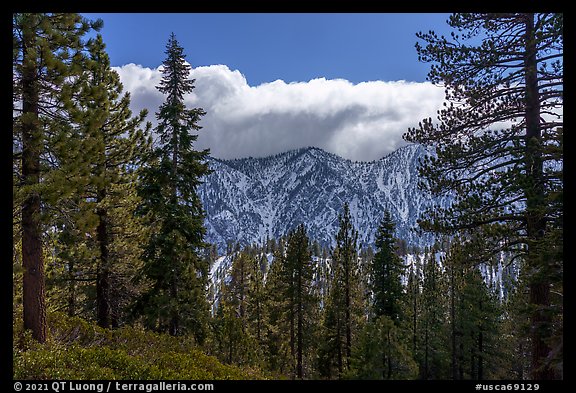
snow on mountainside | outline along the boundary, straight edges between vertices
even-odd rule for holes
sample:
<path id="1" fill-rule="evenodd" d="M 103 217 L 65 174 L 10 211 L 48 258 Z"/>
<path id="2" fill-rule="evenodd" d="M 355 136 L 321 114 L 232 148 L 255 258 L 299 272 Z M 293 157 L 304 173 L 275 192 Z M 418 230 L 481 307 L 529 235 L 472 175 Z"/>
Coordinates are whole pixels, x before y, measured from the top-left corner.
<path id="1" fill-rule="evenodd" d="M 425 148 L 419 145 L 408 145 L 379 160 L 371 162 L 353 162 L 316 148 L 304 148 L 265 158 L 248 158 L 232 160 L 210 159 L 209 163 L 214 172 L 205 178 L 199 192 L 206 213 L 207 241 L 218 245 L 219 251 L 224 251 L 228 241 L 243 244 L 260 244 L 268 237 L 280 237 L 303 222 L 311 239 L 317 240 L 323 245 L 332 245 L 338 229 L 338 215 L 342 210 L 344 202 L 348 202 L 355 227 L 359 230 L 359 242 L 361 246 L 373 245 L 374 236 L 385 209 L 389 209 L 397 227 L 397 235 L 409 244 L 422 246 L 430 242 L 430 238 L 420 237 L 411 231 L 421 212 L 433 202 L 430 198 L 417 189 L 418 177 L 417 167 L 420 157 L 426 154 Z M 438 200 L 443 206 L 450 201 Z"/>

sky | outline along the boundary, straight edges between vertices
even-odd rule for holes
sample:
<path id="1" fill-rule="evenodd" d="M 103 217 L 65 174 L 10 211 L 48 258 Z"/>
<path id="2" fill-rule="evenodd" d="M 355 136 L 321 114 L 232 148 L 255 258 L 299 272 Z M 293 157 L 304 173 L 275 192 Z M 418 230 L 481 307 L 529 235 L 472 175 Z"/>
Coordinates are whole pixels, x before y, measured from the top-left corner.
<path id="1" fill-rule="evenodd" d="M 104 22 L 102 34 L 113 67 L 119 74 L 126 90 L 131 93 L 133 111 L 149 109 L 149 120 L 155 123 L 154 114 L 163 101 L 163 96 L 156 89 L 161 77 L 159 67 L 166 56 L 165 49 L 170 33 L 174 33 L 192 67 L 191 78 L 195 79 L 195 90 L 184 99 L 189 107 L 202 107 L 207 113 L 200 122 L 201 127 L 196 145 L 197 149 L 210 148 L 213 156 L 218 158 L 261 157 L 301 147 L 315 146 L 352 160 L 369 161 L 381 158 L 405 144 L 401 135 L 410 127 L 415 127 L 422 118 L 433 117 L 443 103 L 444 90 L 425 81 L 430 65 L 419 62 L 415 46 L 417 32 L 433 30 L 441 34 L 450 34 L 446 21 L 450 14 L 346 13 L 168 14 L 164 13 L 82 14 L 90 19 L 101 18 Z"/>

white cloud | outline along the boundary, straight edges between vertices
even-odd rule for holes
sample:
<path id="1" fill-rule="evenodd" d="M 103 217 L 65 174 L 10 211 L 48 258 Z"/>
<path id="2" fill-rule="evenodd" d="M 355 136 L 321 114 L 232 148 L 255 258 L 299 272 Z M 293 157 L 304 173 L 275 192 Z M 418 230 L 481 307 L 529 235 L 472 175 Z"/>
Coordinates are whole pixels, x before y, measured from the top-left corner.
<path id="1" fill-rule="evenodd" d="M 403 145 L 402 134 L 410 127 L 414 127 L 424 118 L 435 116 L 444 99 L 444 90 L 429 83 L 372 81 L 355 84 L 343 79 L 328 80 L 321 78 L 303 82 L 286 83 L 280 80 L 255 86 L 249 86 L 244 76 L 237 70 L 232 71 L 226 65 L 212 65 L 192 69 L 191 77 L 196 79 L 194 92 L 184 99 L 189 107 L 202 107 L 208 114 L 201 119 L 202 129 L 199 133 L 196 148 L 210 148 L 213 156 L 221 158 L 256 157 L 265 156 L 300 147 L 315 146 L 353 160 L 367 161 L 380 158 Z M 115 67 L 126 90 L 131 92 L 133 112 L 147 107 L 151 115 L 150 120 L 155 122 L 154 114 L 163 100 L 163 96 L 156 89 L 161 77 L 159 70 L 146 68 L 135 64 L 128 64 L 121 67 Z"/>

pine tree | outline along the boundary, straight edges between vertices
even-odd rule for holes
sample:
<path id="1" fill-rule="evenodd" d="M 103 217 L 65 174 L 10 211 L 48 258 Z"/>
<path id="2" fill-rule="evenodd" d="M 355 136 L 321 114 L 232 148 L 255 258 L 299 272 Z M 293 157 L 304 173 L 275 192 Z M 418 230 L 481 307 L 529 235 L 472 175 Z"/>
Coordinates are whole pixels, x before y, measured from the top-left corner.
<path id="1" fill-rule="evenodd" d="M 529 301 L 529 294 L 522 282 L 525 280 L 526 273 L 521 271 L 520 276 L 514 279 L 503 305 L 503 311 L 502 336 L 504 339 L 500 349 L 503 358 L 500 379 L 504 379 L 525 380 L 530 378 L 530 334 Z"/>
<path id="2" fill-rule="evenodd" d="M 401 315 L 401 299 L 403 295 L 403 289 L 401 278 L 403 274 L 404 268 L 402 261 L 396 252 L 396 240 L 394 236 L 395 226 L 388 211 L 386 211 L 376 234 L 375 243 L 378 250 L 374 256 L 371 267 L 371 285 L 374 298 L 373 312 L 376 317 L 384 315 L 388 316 L 398 326 Z"/>
<path id="3" fill-rule="evenodd" d="M 463 332 L 462 323 L 463 319 L 461 314 L 465 313 L 461 306 L 461 294 L 464 283 L 464 261 L 459 248 L 454 245 L 459 243 L 459 239 L 455 238 L 448 256 L 444 261 L 447 270 L 449 290 L 450 325 L 451 329 L 450 334 L 451 364 L 451 378 L 454 380 L 463 379 L 462 358 L 464 350 L 461 346 Z"/>
<path id="4" fill-rule="evenodd" d="M 332 254 L 332 265 L 333 277 L 329 287 L 329 298 L 326 306 L 323 326 L 324 334 L 324 342 L 321 349 L 322 365 L 322 373 L 326 376 L 333 376 L 336 371 L 337 377 L 342 377 L 349 366 L 349 361 L 352 354 L 353 340 L 363 314 L 362 303 L 362 295 L 359 284 L 358 274 L 359 270 L 357 244 L 358 232 L 352 224 L 349 205 L 344 203 L 343 213 L 339 215 L 339 231 L 336 236 L 336 246 Z"/>
<path id="5" fill-rule="evenodd" d="M 95 147 L 93 155 L 90 185 L 86 195 L 92 200 L 98 220 L 95 236 L 98 249 L 98 263 L 96 269 L 96 293 L 97 323 L 103 327 L 117 326 L 120 314 L 119 303 L 123 294 L 118 290 L 128 280 L 120 280 L 120 269 L 131 266 L 137 266 L 139 249 L 128 250 L 125 243 L 122 247 L 119 243 L 133 242 L 138 239 L 142 224 L 134 219 L 134 208 L 139 202 L 135 193 L 136 180 L 133 169 L 148 151 L 149 143 L 146 138 L 149 133 L 138 128 L 148 112 L 143 110 L 138 117 L 131 118 L 129 93 L 121 96 L 123 87 L 116 72 L 112 71 L 102 38 L 99 34 L 88 46 L 90 60 L 83 85 L 83 89 L 97 92 L 98 100 L 83 103 L 83 109 L 89 114 L 91 121 L 86 122 L 89 126 L 86 131 L 85 140 L 91 140 Z M 130 240 L 123 238 L 130 235 Z"/>
<path id="6" fill-rule="evenodd" d="M 418 351 L 420 367 L 420 375 L 421 379 L 445 379 L 448 373 L 447 330 L 447 311 L 445 294 L 446 292 L 446 284 L 443 272 L 436 258 L 435 252 L 432 251 L 428 253 L 423 269 L 421 304 L 420 319 L 419 317 L 420 345 Z"/>
<path id="7" fill-rule="evenodd" d="M 163 77 L 157 89 L 167 96 L 156 115 L 159 123 L 155 130 L 160 138 L 160 144 L 154 151 L 142 175 L 140 193 L 143 200 L 142 213 L 149 214 L 153 232 L 143 255 L 144 262 L 143 275 L 152 282 L 151 287 L 138 303 L 137 310 L 145 315 L 148 322 L 157 329 L 175 335 L 190 331 L 200 343 L 204 340 L 207 328 L 208 308 L 206 293 L 208 270 L 207 260 L 201 258 L 201 251 L 206 245 L 203 240 L 205 232 L 203 224 L 204 213 L 197 191 L 201 177 L 209 173 L 208 165 L 205 161 L 209 154 L 208 150 L 194 151 L 193 143 L 199 135 L 193 133 L 201 128 L 197 123 L 205 113 L 201 108 L 186 109 L 183 95 L 192 92 L 194 80 L 189 80 L 190 65 L 186 63 L 182 48 L 173 33 L 168 42 L 162 71 Z"/>
<path id="8" fill-rule="evenodd" d="M 340 287 L 331 287 L 323 311 L 323 317 L 321 335 L 321 340 L 318 352 L 318 367 L 319 373 L 322 377 L 331 379 L 344 376 L 343 375 L 345 369 L 343 347 L 344 349 L 344 334 L 343 321 L 344 319 L 342 314 L 343 306 L 340 302 L 342 298 L 342 292 Z"/>
<path id="9" fill-rule="evenodd" d="M 403 321 L 404 322 L 405 330 L 409 333 L 411 345 L 409 347 L 414 356 L 416 354 L 419 347 L 419 320 L 421 308 L 421 267 L 418 255 L 415 255 L 413 261 L 410 265 L 407 280 L 405 296 L 403 298 L 403 313 L 405 317 Z"/>
<path id="10" fill-rule="evenodd" d="M 310 252 L 310 243 L 304 226 L 300 225 L 288 234 L 286 238 L 278 241 L 278 246 L 274 255 L 274 260 L 267 274 L 263 293 L 258 304 L 253 297 L 252 303 L 261 305 L 260 309 L 263 316 L 261 329 L 261 342 L 265 349 L 267 362 L 271 369 L 294 378 L 303 379 L 312 367 L 313 355 L 313 339 L 316 324 L 318 301 L 313 283 L 314 268 Z"/>
<path id="11" fill-rule="evenodd" d="M 304 226 L 302 223 L 288 235 L 288 242 L 286 254 L 286 261 L 284 267 L 284 276 L 288 285 L 286 295 L 289 302 L 290 330 L 290 346 L 292 354 L 292 359 L 295 359 L 294 372 L 296 378 L 303 379 L 304 375 L 304 355 L 310 345 L 309 339 L 312 322 L 310 318 L 313 314 L 314 308 L 317 303 L 312 290 L 313 270 L 308 237 Z"/>
<path id="12" fill-rule="evenodd" d="M 292 366 L 293 364 L 290 351 L 290 331 L 289 304 L 286 294 L 288 291 L 288 283 L 286 282 L 284 265 L 286 256 L 285 239 L 281 238 L 276 243 L 274 255 L 274 261 L 271 265 L 265 280 L 263 309 L 264 313 L 264 350 L 269 370 L 277 372 L 283 375 L 287 375 L 293 372 Z"/>
<path id="13" fill-rule="evenodd" d="M 532 345 L 532 377 L 536 379 L 555 378 L 553 367 L 546 361 L 551 352 L 550 342 L 554 336 L 554 320 L 560 319 L 559 307 L 551 301 L 550 287 L 561 281 L 562 271 L 561 254 L 551 255 L 546 252 L 553 232 L 562 237 L 562 170 L 556 170 L 562 164 L 563 52 L 563 14 L 532 13 L 468 14 L 453 14 L 447 23 L 456 30 L 449 38 L 439 37 L 433 32 L 417 34 L 427 45 L 416 44 L 420 60 L 433 63 L 428 79 L 435 83 L 442 83 L 446 88 L 447 106 L 438 113 L 438 124 L 429 118 L 404 135 L 408 141 L 434 146 L 437 156 L 424 161 L 421 167 L 424 188 L 436 195 L 452 192 L 457 199 L 451 207 L 430 210 L 422 222 L 424 228 L 450 234 L 457 231 L 464 235 L 475 233 L 476 244 L 468 243 L 473 249 L 483 248 L 483 252 L 475 256 L 476 262 L 484 261 L 501 251 L 508 251 L 523 257 L 531 274 L 527 283 L 531 293 Z"/>
<path id="14" fill-rule="evenodd" d="M 252 292 L 253 287 L 263 285 L 254 281 L 262 278 L 254 269 L 257 264 L 257 258 L 247 246 L 244 250 L 239 251 L 233 261 L 230 274 L 230 280 L 224 283 L 220 291 L 220 297 L 215 317 L 212 323 L 213 346 L 218 357 L 223 361 L 230 364 L 261 366 L 261 353 L 260 342 L 257 337 L 258 324 L 262 317 L 259 303 L 263 294 Z"/>
<path id="15" fill-rule="evenodd" d="M 264 335 L 264 320 L 265 316 L 264 311 L 265 293 L 264 289 L 265 283 L 264 278 L 268 267 L 268 263 L 266 255 L 263 248 L 259 254 L 252 257 L 248 266 L 250 279 L 248 285 L 248 292 L 247 307 L 250 311 L 247 317 L 248 321 L 249 334 L 254 338 L 259 347 L 262 348 Z"/>
<path id="16" fill-rule="evenodd" d="M 134 215 L 134 208 L 139 202 L 136 192 L 136 168 L 149 146 L 146 136 L 149 131 L 138 128 L 147 113 L 143 110 L 138 117 L 131 118 L 129 93 L 122 95 L 122 87 L 117 74 L 112 69 L 100 34 L 87 42 L 86 48 L 88 53 L 83 65 L 83 71 L 76 81 L 79 93 L 68 109 L 71 115 L 68 124 L 72 126 L 78 149 L 72 152 L 64 145 L 55 149 L 55 156 L 60 159 L 60 168 L 66 168 L 78 162 L 77 155 L 82 154 L 83 176 L 76 179 L 74 191 L 68 196 L 62 196 L 59 205 L 61 214 L 54 221 L 52 226 L 58 230 L 55 265 L 63 265 L 58 273 L 52 267 L 49 291 L 57 292 L 63 281 L 67 288 L 67 307 L 69 315 L 80 313 L 87 318 L 92 318 L 94 313 L 92 304 L 96 304 L 96 320 L 101 327 L 118 326 L 136 289 L 130 282 L 139 264 L 140 245 L 144 240 L 145 227 Z M 85 296 L 82 300 L 79 296 L 80 292 Z M 56 295 L 55 300 L 61 302 Z"/>
<path id="17" fill-rule="evenodd" d="M 77 92 L 76 79 L 82 71 L 84 41 L 82 37 L 92 29 L 99 30 L 102 21 L 90 22 L 77 14 L 41 14 L 21 13 L 13 15 L 13 114 L 13 150 L 15 177 L 15 203 L 20 205 L 22 238 L 23 290 L 23 310 L 24 328 L 32 330 L 32 336 L 41 343 L 46 340 L 45 270 L 42 241 L 43 225 L 46 218 L 46 210 L 43 206 L 54 204 L 66 191 L 57 180 L 62 181 L 62 176 L 52 176 L 50 165 L 55 157 L 50 156 L 54 140 L 63 140 L 70 131 L 70 127 L 60 127 L 68 115 L 67 111 L 73 95 Z M 71 177 L 80 172 L 79 168 L 65 174 Z"/>
<path id="18" fill-rule="evenodd" d="M 239 252 L 237 256 L 233 261 L 230 273 L 230 280 L 226 291 L 228 295 L 227 304 L 233 309 L 236 316 L 240 320 L 243 332 L 246 332 L 247 316 L 247 299 L 249 295 L 249 288 L 251 280 L 250 274 L 251 266 L 253 264 L 253 260 L 248 254 L 246 250 Z"/>
<path id="19" fill-rule="evenodd" d="M 462 239 L 454 238 L 444 261 L 448 277 L 451 336 L 451 369 L 452 379 L 461 379 L 468 378 L 476 380 L 487 379 L 496 379 L 499 371 L 502 367 L 500 360 L 501 342 L 501 327 L 502 313 L 498 297 L 488 286 L 478 267 L 468 265 L 469 256 L 465 254 Z"/>
<path id="20" fill-rule="evenodd" d="M 225 300 L 219 304 L 214 317 L 211 322 L 212 328 L 213 349 L 217 357 L 222 361 L 228 364 L 244 364 L 246 352 L 246 348 L 245 344 L 246 336 L 242 329 L 242 321 L 238 316 L 232 305 L 228 304 Z M 224 287 L 222 290 L 225 291 Z"/>
<path id="21" fill-rule="evenodd" d="M 403 340 L 396 329 L 401 323 L 403 294 L 404 290 L 401 279 L 404 269 L 402 261 L 398 255 L 396 245 L 398 241 L 394 236 L 395 226 L 388 211 L 386 211 L 377 231 L 375 241 L 377 251 L 371 259 L 362 258 L 362 264 L 368 263 L 366 276 L 369 276 L 369 285 L 368 298 L 372 299 L 367 308 L 369 312 L 369 321 L 362 331 L 360 347 L 355 350 L 354 359 L 351 371 L 352 376 L 359 377 L 370 375 L 379 379 L 390 379 L 398 376 L 395 369 L 406 363 L 406 359 L 411 357 L 402 344 Z M 376 334 L 377 336 L 371 338 L 369 334 Z"/>
<path id="22" fill-rule="evenodd" d="M 493 379 L 495 371 L 499 369 L 496 357 L 499 349 L 497 344 L 500 333 L 500 323 L 501 315 L 499 305 L 495 294 L 491 292 L 478 269 L 470 269 L 464 278 L 466 284 L 463 290 L 462 296 L 466 313 L 460 317 L 464 318 L 467 325 L 463 336 L 469 340 L 469 345 L 467 349 L 469 360 L 469 372 L 470 378 L 476 380 Z"/>
<path id="23" fill-rule="evenodd" d="M 352 379 L 382 379 L 386 380 L 397 379 L 403 380 L 416 378 L 418 373 L 418 366 L 414 360 L 411 352 L 407 347 L 400 329 L 387 315 L 381 315 L 371 320 L 365 324 L 359 334 L 357 343 L 354 347 L 349 370 L 345 376 Z"/>

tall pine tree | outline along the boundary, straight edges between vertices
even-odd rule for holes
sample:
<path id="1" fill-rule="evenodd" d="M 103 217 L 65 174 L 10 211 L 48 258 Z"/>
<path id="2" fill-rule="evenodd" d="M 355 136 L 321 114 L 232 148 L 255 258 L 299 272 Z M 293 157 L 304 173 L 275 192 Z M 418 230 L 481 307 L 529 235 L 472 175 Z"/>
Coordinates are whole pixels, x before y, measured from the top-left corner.
<path id="1" fill-rule="evenodd" d="M 362 331 L 360 345 L 355 349 L 351 375 L 355 377 L 365 377 L 369 375 L 376 378 L 389 379 L 398 377 L 411 369 L 411 365 L 415 365 L 410 353 L 404 346 L 398 328 L 401 324 L 403 292 L 402 279 L 404 268 L 401 258 L 397 254 L 396 246 L 398 242 L 394 235 L 395 227 L 389 211 L 385 211 L 384 215 L 376 234 L 375 243 L 377 250 L 376 254 L 370 259 L 368 272 L 370 285 L 369 295 L 372 299 L 369 309 L 370 319 Z M 397 371 L 403 369 L 402 373 Z"/>
<path id="2" fill-rule="evenodd" d="M 137 309 L 145 315 L 148 323 L 160 331 L 166 331 L 173 336 L 188 332 L 193 334 L 198 342 L 203 342 L 206 334 L 208 313 L 206 290 L 208 275 L 208 262 L 200 256 L 205 245 L 204 240 L 205 229 L 203 225 L 204 213 L 197 189 L 201 182 L 201 178 L 210 172 L 208 165 L 205 161 L 209 154 L 209 150 L 197 151 L 193 145 L 198 136 L 195 132 L 202 127 L 197 123 L 205 113 L 201 108 L 186 109 L 183 97 L 194 89 L 194 80 L 188 79 L 191 68 L 185 61 L 185 54 L 173 33 L 168 42 L 162 70 L 163 77 L 157 90 L 167 95 L 157 114 L 158 124 L 155 131 L 160 137 L 160 144 L 154 151 L 142 176 L 140 195 L 143 199 L 143 213 L 149 213 L 153 233 L 143 255 L 144 262 L 143 273 L 152 283 L 150 288 L 140 300 Z"/>
<path id="3" fill-rule="evenodd" d="M 128 249 L 122 242 L 142 242 L 142 223 L 134 220 L 134 208 L 139 202 L 135 192 L 136 180 L 133 168 L 140 164 L 149 147 L 148 130 L 142 131 L 139 127 L 148 112 L 144 109 L 137 117 L 131 118 L 129 93 L 121 95 L 123 87 L 116 72 L 112 70 L 102 37 L 99 35 L 88 44 L 89 56 L 88 68 L 84 80 L 83 89 L 96 92 L 98 100 L 81 103 L 91 122 L 87 121 L 85 140 L 91 140 L 94 145 L 90 184 L 85 192 L 98 218 L 95 234 L 98 262 L 96 268 L 96 304 L 98 324 L 103 327 L 117 326 L 120 315 L 119 305 L 120 298 L 124 296 L 119 289 L 127 283 L 128 279 L 121 279 L 121 270 L 138 265 L 138 249 Z"/>
<path id="4" fill-rule="evenodd" d="M 56 295 L 65 285 L 68 315 L 81 314 L 88 318 L 93 318 L 95 303 L 97 323 L 102 327 L 118 326 L 125 307 L 129 302 L 134 288 L 130 282 L 139 261 L 145 228 L 133 214 L 137 204 L 135 168 L 149 147 L 148 130 L 138 129 L 146 114 L 145 109 L 136 118 L 131 118 L 129 94 L 122 94 L 122 86 L 117 73 L 111 69 L 102 39 L 99 35 L 87 43 L 87 57 L 84 62 L 82 74 L 77 78 L 78 93 L 67 109 L 71 115 L 67 123 L 74 131 L 74 143 L 61 144 L 54 149 L 61 169 L 76 165 L 82 167 L 81 176 L 75 176 L 73 192 L 60 197 L 58 214 L 51 227 L 56 230 L 57 238 L 48 284 L 49 295 L 54 295 L 55 304 L 63 301 Z M 82 291 L 84 299 L 79 296 Z"/>
<path id="5" fill-rule="evenodd" d="M 65 140 L 70 134 L 70 128 L 61 126 L 70 116 L 68 112 L 73 95 L 78 92 L 76 82 L 82 71 L 84 43 L 83 36 L 92 29 L 99 30 L 102 21 L 91 22 L 77 14 L 55 14 L 19 13 L 13 15 L 13 147 L 15 178 L 15 203 L 19 205 L 23 272 L 23 310 L 24 328 L 32 330 L 32 337 L 43 343 L 46 337 L 45 273 L 42 240 L 47 206 L 52 205 L 67 191 L 60 186 L 64 176 L 54 176 L 54 158 L 51 154 L 54 141 Z M 76 175 L 82 176 L 80 168 L 73 168 L 64 175 L 72 178 Z"/>
<path id="6" fill-rule="evenodd" d="M 552 351 L 550 346 L 561 308 L 551 296 L 551 287 L 562 281 L 562 253 L 548 252 L 553 242 L 562 238 L 562 171 L 562 167 L 563 93 L 563 15 L 550 13 L 524 13 L 474 14 L 453 14 L 447 23 L 455 29 L 450 38 L 439 37 L 433 32 L 417 34 L 426 44 L 417 46 L 420 60 L 433 63 L 428 79 L 446 86 L 447 105 L 438 114 L 437 124 L 430 117 L 404 135 L 408 141 L 434 146 L 437 156 L 424 161 L 421 167 L 424 187 L 437 196 L 451 191 L 457 198 L 451 207 L 430 210 L 422 224 L 428 229 L 448 233 L 476 234 L 477 244 L 468 243 L 475 249 L 483 247 L 483 252 L 476 256 L 477 262 L 486 260 L 500 251 L 509 251 L 523 257 L 530 272 L 527 283 L 530 293 L 532 329 L 532 377 L 536 379 L 555 378 L 554 368 L 548 361 Z"/>

